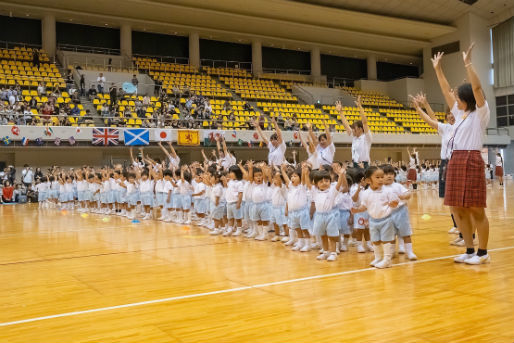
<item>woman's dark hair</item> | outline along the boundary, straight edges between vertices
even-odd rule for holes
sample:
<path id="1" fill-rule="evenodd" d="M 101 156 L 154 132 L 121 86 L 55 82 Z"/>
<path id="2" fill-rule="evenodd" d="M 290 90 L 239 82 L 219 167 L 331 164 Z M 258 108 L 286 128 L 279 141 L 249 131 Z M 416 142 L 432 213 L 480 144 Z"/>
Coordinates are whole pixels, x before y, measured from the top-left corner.
<path id="1" fill-rule="evenodd" d="M 375 166 L 371 166 L 367 168 L 364 174 L 365 178 L 367 179 L 371 178 L 371 177 L 374 173 L 380 169 L 381 168 L 379 168 Z"/>
<path id="2" fill-rule="evenodd" d="M 357 120 L 356 122 L 355 120 L 351 126 L 353 128 L 358 128 L 363 129 L 363 124 L 361 120 Z"/>
<path id="3" fill-rule="evenodd" d="M 234 165 L 229 168 L 229 172 L 233 172 L 235 175 L 237 180 L 242 180 L 243 174 L 242 176 L 242 171 L 240 169 L 237 165 Z"/>
<path id="4" fill-rule="evenodd" d="M 329 172 L 325 170 L 319 170 L 313 173 L 313 183 L 317 185 L 319 181 L 326 179 L 330 180 L 331 182 L 331 177 L 330 172 Z"/>
<path id="5" fill-rule="evenodd" d="M 458 89 L 457 94 L 459 99 L 463 102 L 466 103 L 466 111 L 471 111 L 469 112 L 475 111 L 476 107 L 476 101 L 474 96 L 472 87 L 470 83 L 465 83 L 458 87 Z"/>

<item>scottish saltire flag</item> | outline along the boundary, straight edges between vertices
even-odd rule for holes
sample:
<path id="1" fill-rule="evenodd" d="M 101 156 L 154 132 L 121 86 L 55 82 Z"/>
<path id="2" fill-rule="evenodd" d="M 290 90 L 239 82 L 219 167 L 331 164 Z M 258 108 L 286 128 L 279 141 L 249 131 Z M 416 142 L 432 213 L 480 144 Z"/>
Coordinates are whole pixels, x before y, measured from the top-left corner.
<path id="1" fill-rule="evenodd" d="M 124 129 L 124 139 L 125 145 L 133 146 L 144 145 L 148 145 L 149 143 L 149 129 Z"/>
<path id="2" fill-rule="evenodd" d="M 92 144 L 95 145 L 103 145 L 105 146 L 110 145 L 118 145 L 119 141 L 119 131 L 118 129 L 102 128 L 94 128 L 93 131 L 93 135 Z"/>

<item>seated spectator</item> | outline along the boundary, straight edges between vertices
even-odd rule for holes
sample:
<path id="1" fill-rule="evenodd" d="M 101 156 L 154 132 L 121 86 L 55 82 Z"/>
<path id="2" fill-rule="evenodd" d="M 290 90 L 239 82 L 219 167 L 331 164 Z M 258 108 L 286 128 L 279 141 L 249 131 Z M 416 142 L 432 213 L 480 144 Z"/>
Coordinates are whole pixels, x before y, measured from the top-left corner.
<path id="1" fill-rule="evenodd" d="M 32 97 L 29 102 L 29 107 L 32 109 L 37 109 L 38 105 L 37 99 L 34 97 Z"/>
<path id="2" fill-rule="evenodd" d="M 46 88 L 43 83 L 44 82 L 40 82 L 37 88 L 38 95 L 41 96 L 46 95 Z"/>
<path id="3" fill-rule="evenodd" d="M 8 180 L 4 182 L 2 192 L 2 202 L 5 203 L 14 203 L 14 188 Z"/>
<path id="4" fill-rule="evenodd" d="M 71 115 L 75 117 L 80 115 L 80 110 L 78 106 L 74 106 L 74 107 L 71 111 Z"/>
<path id="5" fill-rule="evenodd" d="M 142 103 L 144 107 L 145 106 L 150 106 L 151 104 L 151 99 L 147 94 L 143 99 Z"/>
<path id="6" fill-rule="evenodd" d="M 291 118 L 287 118 L 284 122 L 284 130 L 289 131 L 291 131 L 292 130 L 292 126 L 293 122 Z"/>
<path id="7" fill-rule="evenodd" d="M 97 94 L 97 91 L 94 84 L 91 84 L 90 88 L 87 93 L 88 96 L 91 102 L 96 96 Z"/>
<path id="8" fill-rule="evenodd" d="M 89 109 L 86 109 L 86 111 L 85 115 L 79 118 L 79 122 L 82 122 L 89 125 L 92 124 L 94 124 L 94 121 Z"/>
<path id="9" fill-rule="evenodd" d="M 229 101 L 227 99 L 223 105 L 223 109 L 228 112 L 229 111 L 233 108 L 232 107 Z"/>
<path id="10" fill-rule="evenodd" d="M 247 111 L 252 111 L 253 109 L 251 105 L 247 102 L 244 104 L 244 110 Z"/>
<path id="11" fill-rule="evenodd" d="M 75 104 L 79 104 L 80 102 L 80 98 L 79 93 L 75 90 L 71 95 L 71 101 Z"/>

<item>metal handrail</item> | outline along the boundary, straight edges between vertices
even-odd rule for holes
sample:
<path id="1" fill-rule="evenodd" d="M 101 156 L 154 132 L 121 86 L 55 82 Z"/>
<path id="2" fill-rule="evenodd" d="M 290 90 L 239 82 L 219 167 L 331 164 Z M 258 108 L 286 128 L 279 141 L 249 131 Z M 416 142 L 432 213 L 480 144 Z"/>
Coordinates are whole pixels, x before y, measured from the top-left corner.
<path id="1" fill-rule="evenodd" d="M 35 44 L 19 42 L 4 41 L 0 41 L 0 48 L 11 49 L 12 49 L 16 47 L 25 47 L 41 49 L 41 44 Z"/>
<path id="2" fill-rule="evenodd" d="M 92 53 L 110 55 L 121 55 L 121 51 L 122 50 L 118 49 L 99 47 L 86 46 L 70 44 L 63 43 L 59 43 L 57 46 L 57 50 L 59 50 L 77 52 Z"/>

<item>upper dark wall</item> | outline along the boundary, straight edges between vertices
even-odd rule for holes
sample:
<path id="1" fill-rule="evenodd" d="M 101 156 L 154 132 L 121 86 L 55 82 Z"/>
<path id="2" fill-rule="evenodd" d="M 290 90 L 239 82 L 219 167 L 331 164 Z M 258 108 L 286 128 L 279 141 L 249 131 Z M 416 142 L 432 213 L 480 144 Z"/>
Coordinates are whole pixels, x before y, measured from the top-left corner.
<path id="1" fill-rule="evenodd" d="M 321 55 L 321 71 L 323 75 L 327 75 L 329 77 L 339 77 L 351 79 L 355 80 L 362 79 L 367 77 L 367 64 L 366 60 L 343 57 L 330 55 Z"/>
<path id="2" fill-rule="evenodd" d="M 218 41 L 202 39 L 200 39 L 200 53 L 201 59 L 220 60 L 228 61 L 251 62 L 252 60 L 252 54 L 251 45 L 245 44 L 241 44 Z"/>
<path id="3" fill-rule="evenodd" d="M 310 53 L 301 51 L 289 50 L 276 48 L 266 47 L 262 47 L 262 60 L 263 68 L 284 69 L 309 70 L 311 69 L 310 60 Z"/>
<path id="4" fill-rule="evenodd" d="M 85 25 L 67 23 L 57 22 L 56 24 L 57 38 L 57 43 L 85 46 L 106 48 L 113 49 L 120 49 L 120 30 L 115 28 L 100 27 Z"/>
<path id="5" fill-rule="evenodd" d="M 21 18 L 2 16 L 0 16 L 0 40 L 3 41 L 41 45 L 41 20 Z"/>
<path id="6" fill-rule="evenodd" d="M 133 53 L 136 54 L 156 56 L 167 56 L 188 58 L 189 54 L 189 41 L 188 37 L 151 33 L 146 32 L 132 31 L 132 45 Z"/>
<path id="7" fill-rule="evenodd" d="M 377 62 L 377 79 L 385 81 L 392 80 L 405 77 L 419 77 L 418 66 L 396 64 L 383 62 Z"/>

